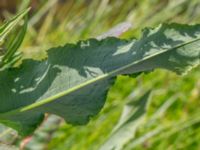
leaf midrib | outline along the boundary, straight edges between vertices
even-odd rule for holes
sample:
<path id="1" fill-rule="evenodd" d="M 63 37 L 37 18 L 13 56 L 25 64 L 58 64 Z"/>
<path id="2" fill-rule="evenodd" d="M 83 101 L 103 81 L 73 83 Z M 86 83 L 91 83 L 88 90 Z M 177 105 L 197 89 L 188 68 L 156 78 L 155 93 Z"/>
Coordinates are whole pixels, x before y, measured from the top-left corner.
<path id="1" fill-rule="evenodd" d="M 195 42 L 200 40 L 200 38 L 197 38 L 197 39 L 186 42 L 176 46 L 169 49 L 163 50 L 156 53 L 152 55 L 147 56 L 142 59 L 129 64 L 119 68 L 119 69 L 114 70 L 108 73 L 106 73 L 97 77 L 80 84 L 80 85 L 75 86 L 65 91 L 59 93 L 53 96 L 52 96 L 40 101 L 27 106 L 20 107 L 20 108 L 3 113 L 0 113 L 0 119 L 1 117 L 3 118 L 6 116 L 14 115 L 15 114 L 20 113 L 31 110 L 32 109 L 39 107 L 43 105 L 51 102 L 54 101 L 63 96 L 65 96 L 73 92 L 74 92 L 79 89 L 89 85 L 97 81 L 99 81 L 116 75 L 120 72 L 128 68 L 140 63 L 144 61 L 152 58 L 156 56 L 170 51 L 184 46 Z"/>

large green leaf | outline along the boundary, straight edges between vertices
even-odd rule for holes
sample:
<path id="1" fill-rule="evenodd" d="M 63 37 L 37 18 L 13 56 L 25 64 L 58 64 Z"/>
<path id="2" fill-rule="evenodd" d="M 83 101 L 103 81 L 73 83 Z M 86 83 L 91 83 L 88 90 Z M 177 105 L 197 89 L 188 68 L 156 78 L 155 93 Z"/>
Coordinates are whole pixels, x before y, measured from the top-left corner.
<path id="1" fill-rule="evenodd" d="M 114 82 L 117 75 L 130 74 L 134 74 L 158 68 L 162 68 L 174 71 L 179 74 L 185 73 L 193 67 L 199 65 L 200 61 L 200 25 L 191 26 L 174 24 L 168 25 L 165 24 L 154 29 L 145 29 L 140 40 L 122 40 L 115 38 L 108 38 L 100 41 L 93 39 L 82 41 L 74 45 L 72 44 L 50 49 L 48 52 L 48 59 L 43 61 L 25 60 L 20 68 L 10 69 L 0 72 L 0 93 L 1 97 L 0 118 L 1 122 L 18 130 L 22 134 L 30 134 L 42 120 L 43 114 L 47 112 L 62 116 L 68 123 L 77 124 L 83 124 L 87 123 L 90 117 L 95 115 L 100 111 L 104 104 L 108 90 Z"/>

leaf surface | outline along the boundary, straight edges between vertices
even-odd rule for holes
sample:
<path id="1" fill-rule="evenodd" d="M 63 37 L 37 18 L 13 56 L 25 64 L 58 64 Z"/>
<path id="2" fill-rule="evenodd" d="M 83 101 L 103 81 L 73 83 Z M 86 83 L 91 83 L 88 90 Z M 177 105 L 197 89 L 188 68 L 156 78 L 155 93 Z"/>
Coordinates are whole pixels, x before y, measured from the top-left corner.
<path id="1" fill-rule="evenodd" d="M 131 75 L 152 70 L 158 68 L 168 69 L 179 74 L 184 74 L 192 68 L 200 64 L 200 25 L 189 26 L 185 25 L 172 24 L 168 25 L 164 24 L 154 29 L 145 29 L 141 38 L 138 40 L 133 39 L 129 40 L 123 40 L 115 38 L 108 38 L 101 40 L 90 39 L 86 41 L 81 41 L 76 44 L 67 44 L 64 46 L 53 48 L 48 51 L 48 59 L 43 61 L 24 60 L 22 65 L 18 68 L 8 69 L 0 72 L 0 93 L 1 97 L 0 118 L 1 122 L 18 130 L 22 134 L 26 135 L 32 132 L 42 120 L 44 113 L 52 113 L 63 117 L 68 123 L 77 124 L 84 124 L 88 122 L 89 118 L 97 114 L 104 105 L 107 93 L 110 87 L 114 82 L 117 75 Z"/>

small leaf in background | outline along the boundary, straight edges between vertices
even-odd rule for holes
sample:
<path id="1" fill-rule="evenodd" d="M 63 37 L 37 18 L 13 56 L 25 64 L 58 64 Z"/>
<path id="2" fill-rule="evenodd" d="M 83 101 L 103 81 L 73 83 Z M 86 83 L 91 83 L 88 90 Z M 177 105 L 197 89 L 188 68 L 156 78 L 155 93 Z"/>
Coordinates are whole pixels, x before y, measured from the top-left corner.
<path id="1" fill-rule="evenodd" d="M 9 21 L 1 27 L 0 38 L 0 40 L 3 42 L 7 38 L 11 31 L 15 29 L 20 22 L 25 17 L 23 25 L 20 29 L 20 30 L 15 33 L 17 34 L 12 35 L 10 39 L 4 44 L 6 49 L 3 55 L 0 60 L 0 64 L 1 66 L 0 71 L 5 69 L 8 68 L 12 67 L 20 58 L 20 56 L 19 51 L 17 54 L 17 51 L 22 43 L 26 33 L 27 25 L 28 21 L 26 16 L 28 12 L 31 9 L 25 9 L 11 20 Z"/>
<path id="2" fill-rule="evenodd" d="M 114 129 L 112 133 L 106 142 L 101 146 L 100 150 L 122 150 L 125 144 L 129 142 L 129 140 L 135 137 L 135 134 L 137 129 L 143 122 L 145 117 L 147 104 L 148 104 L 149 96 L 150 92 L 149 91 L 140 97 L 134 98 L 129 101 L 124 107 L 121 118 L 120 118 L 119 122 Z"/>
<path id="3" fill-rule="evenodd" d="M 153 125 L 152 124 L 156 122 L 157 124 L 156 120 L 162 118 L 166 114 L 168 110 L 178 99 L 178 98 L 182 96 L 178 94 L 173 96 L 167 100 L 159 107 L 158 108 L 151 116 L 147 117 L 143 124 L 142 124 L 144 128 L 149 128 Z M 142 134 L 142 135 L 137 137 L 133 137 L 132 139 L 127 142 L 124 148 L 125 149 L 130 149 L 130 150 L 134 148 L 139 145 L 143 144 L 149 139 L 163 132 L 163 131 L 167 128 L 163 126 L 159 126 L 155 129 L 152 129 L 146 133 Z M 155 91 L 152 92 L 152 96 L 158 92 L 160 92 L 155 90 Z M 153 101 L 153 99 L 150 100 Z M 153 102 L 148 102 L 151 103 Z"/>
<path id="4" fill-rule="evenodd" d="M 29 7 L 28 9 L 24 10 L 20 13 L 14 17 L 9 21 L 5 23 L 5 24 L 0 27 L 0 41 L 1 45 L 3 43 L 5 39 L 8 35 L 18 24 L 22 19 L 25 15 L 26 17 L 26 15 L 30 9 Z"/>

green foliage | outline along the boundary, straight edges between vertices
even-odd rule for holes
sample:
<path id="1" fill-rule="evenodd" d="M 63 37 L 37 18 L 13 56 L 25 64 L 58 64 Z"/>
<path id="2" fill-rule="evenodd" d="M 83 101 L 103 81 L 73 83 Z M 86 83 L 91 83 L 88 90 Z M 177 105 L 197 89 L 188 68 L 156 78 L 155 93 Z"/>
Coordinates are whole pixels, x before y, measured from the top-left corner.
<path id="1" fill-rule="evenodd" d="M 110 150 L 114 149 L 119 150 L 123 148 L 125 144 L 127 144 L 130 139 L 134 138 L 138 127 L 141 125 L 144 120 L 146 114 L 147 104 L 149 100 L 149 96 L 150 92 L 149 91 L 140 97 L 134 94 L 134 96 L 135 96 L 140 98 L 132 98 L 124 107 L 123 113 L 122 114 L 117 125 L 116 126 L 113 130 L 112 133 L 107 141 L 102 146 L 100 149 L 101 150 Z"/>
<path id="2" fill-rule="evenodd" d="M 4 24 L 4 25 L 0 27 L 0 46 L 3 46 L 4 44 L 4 50 L 3 48 L 4 53 L 1 57 L 0 55 L 0 71 L 4 70 L 4 69 L 12 67 L 20 58 L 20 56 L 19 52 L 17 53 L 18 48 L 19 48 L 22 43 L 25 36 L 26 31 L 27 27 L 27 22 L 28 22 L 27 18 L 27 14 L 30 9 L 25 9 L 27 10 L 24 10 L 9 21 Z M 12 31 L 17 27 L 24 17 L 26 18 L 24 21 L 23 25 L 17 33 L 12 36 L 10 36 L 11 31 Z M 7 40 L 6 42 L 4 41 Z"/>
<path id="3" fill-rule="evenodd" d="M 52 117 L 48 117 L 40 127 L 34 134 L 32 139 L 25 149 L 32 150 L 54 149 L 63 150 L 67 148 L 71 150 L 88 150 L 99 149 L 106 141 L 117 122 L 122 110 L 123 106 L 130 97 L 126 98 L 133 90 L 133 94 L 139 88 L 151 88 L 157 94 L 153 94 L 152 99 L 142 122 L 133 133 L 131 139 L 123 137 L 126 143 L 123 149 L 150 149 L 154 150 L 167 149 L 199 149 L 199 110 L 199 68 L 198 68 L 188 75 L 181 78 L 172 73 L 164 71 L 157 70 L 146 75 L 143 74 L 138 76 L 138 72 L 130 76 L 137 77 L 134 79 L 127 77 L 119 76 L 108 94 L 107 102 L 99 115 L 93 118 L 87 126 L 73 126 L 66 124 L 60 119 L 61 124 L 47 121 Z M 148 1 L 150 0 L 138 1 L 133 0 L 127 1 L 111 1 L 107 0 L 86 2 L 81 0 L 74 2 L 69 0 L 68 3 L 64 4 L 57 10 L 55 9 L 59 4 L 57 0 L 43 1 L 44 6 L 40 5 L 41 11 L 34 12 L 34 16 L 30 18 L 28 33 L 26 40 L 21 50 L 24 52 L 24 57 L 33 58 L 43 58 L 43 50 L 56 45 L 60 45 L 64 43 L 94 37 L 109 29 L 116 24 L 125 20 L 133 23 L 133 27 L 131 31 L 124 34 L 123 37 L 131 37 L 140 35 L 140 29 L 146 26 L 153 26 L 159 23 L 164 22 L 193 23 L 198 23 L 200 19 L 199 12 L 199 4 L 198 0 L 176 0 L 178 1 L 171 0 L 167 1 L 159 0 Z M 0 139 L 3 144 L 3 138 L 9 137 L 5 143 L 19 145 L 16 139 L 17 135 L 6 131 L 0 135 Z M 24 128 L 30 131 L 35 129 L 36 124 L 30 129 Z M 14 122 L 5 121 L 11 125 Z M 29 81 L 28 76 L 25 80 Z M 56 125 L 57 132 L 54 130 Z M 4 144 L 3 146 L 9 147 Z M 12 131 L 10 128 L 8 131 Z"/>
<path id="4" fill-rule="evenodd" d="M 114 38 L 109 38 L 99 41 L 93 39 L 79 42 L 75 45 L 68 44 L 63 47 L 53 48 L 48 51 L 48 59 L 44 61 L 25 60 L 19 68 L 6 70 L 0 73 L 0 80 L 1 106 L 0 113 L 1 122 L 18 130 L 21 135 L 30 134 L 42 120 L 44 112 L 52 113 L 63 117 L 68 123 L 77 124 L 83 124 L 87 123 L 89 118 L 97 114 L 104 104 L 108 90 L 113 83 L 117 75 L 131 75 L 140 72 L 150 71 L 157 68 L 162 68 L 174 71 L 179 74 L 183 74 L 192 68 L 198 66 L 200 60 L 199 37 L 200 29 L 199 25 L 191 26 L 185 25 L 172 24 L 160 26 L 154 29 L 145 29 L 140 40 L 122 40 Z M 10 85 L 5 87 L 5 84 Z"/>

